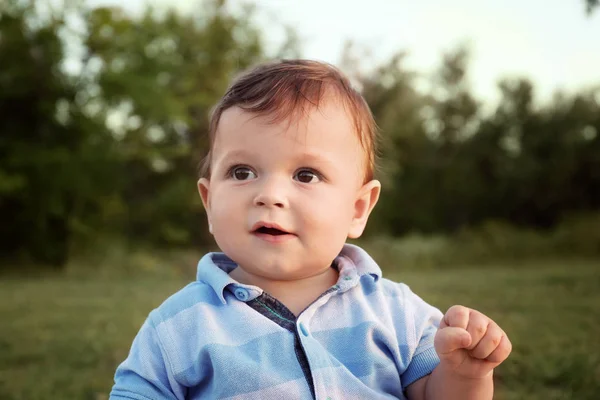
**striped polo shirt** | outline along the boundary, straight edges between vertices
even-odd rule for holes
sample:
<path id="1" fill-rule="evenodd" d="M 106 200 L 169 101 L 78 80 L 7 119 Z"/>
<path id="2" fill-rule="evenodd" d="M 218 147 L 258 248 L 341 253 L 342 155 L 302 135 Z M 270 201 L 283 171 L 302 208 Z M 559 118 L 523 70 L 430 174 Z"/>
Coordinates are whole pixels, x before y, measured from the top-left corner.
<path id="1" fill-rule="evenodd" d="M 134 340 L 128 357 L 117 369 L 110 399 L 302 399 L 337 400 L 362 399 L 404 399 L 406 386 L 431 372 L 440 363 L 432 342 L 443 313 L 422 300 L 405 285 L 382 278 L 380 269 L 370 256 L 359 247 L 347 244 L 332 265 L 339 270 L 339 280 L 297 317 L 276 299 L 256 286 L 240 284 L 228 275 L 237 265 L 222 253 L 209 253 L 200 260 L 196 281 L 183 288 L 150 313 Z"/>

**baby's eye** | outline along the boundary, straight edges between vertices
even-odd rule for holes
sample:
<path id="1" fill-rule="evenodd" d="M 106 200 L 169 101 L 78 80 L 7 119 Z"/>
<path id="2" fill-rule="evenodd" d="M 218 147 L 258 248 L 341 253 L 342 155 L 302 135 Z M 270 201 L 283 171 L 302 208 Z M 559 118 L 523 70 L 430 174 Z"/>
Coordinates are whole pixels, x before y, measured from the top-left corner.
<path id="1" fill-rule="evenodd" d="M 230 174 L 233 179 L 236 180 L 240 181 L 244 181 L 256 178 L 256 175 L 250 168 L 242 166 L 238 166 L 240 167 L 235 167 L 231 170 Z"/>
<path id="2" fill-rule="evenodd" d="M 295 174 L 294 179 L 300 182 L 305 183 L 316 183 L 320 181 L 321 179 L 320 175 L 314 171 L 307 169 L 304 169 L 300 170 Z"/>

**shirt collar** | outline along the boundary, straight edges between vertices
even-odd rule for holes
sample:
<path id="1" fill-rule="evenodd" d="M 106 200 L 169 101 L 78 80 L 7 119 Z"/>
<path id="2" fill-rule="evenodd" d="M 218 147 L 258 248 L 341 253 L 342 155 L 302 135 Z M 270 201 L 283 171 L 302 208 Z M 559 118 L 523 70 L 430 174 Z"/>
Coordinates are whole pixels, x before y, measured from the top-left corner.
<path id="1" fill-rule="evenodd" d="M 198 263 L 197 274 L 197 280 L 204 282 L 211 286 L 223 304 L 225 304 L 224 290 L 231 285 L 235 287 L 243 287 L 249 291 L 248 301 L 262 295 L 262 290 L 254 286 L 241 284 L 229 276 L 230 272 L 237 267 L 237 264 L 223 253 L 217 252 L 211 252 L 202 257 Z M 355 245 L 349 244 L 345 244 L 335 261 L 339 272 L 339 278 L 337 284 L 340 290 L 345 291 L 356 285 L 361 277 L 367 275 L 376 281 L 381 277 L 382 273 L 379 267 L 366 251 Z"/>
<path id="2" fill-rule="evenodd" d="M 376 283 L 382 275 L 381 269 L 365 250 L 355 245 L 345 244 L 335 262 L 338 268 L 339 274 L 337 285 L 341 291 L 345 291 L 357 285 L 362 276 L 370 276 Z"/>
<path id="3" fill-rule="evenodd" d="M 229 272 L 236 268 L 237 264 L 223 253 L 217 252 L 211 252 L 202 257 L 198 263 L 197 274 L 197 280 L 204 282 L 211 286 L 222 303 L 225 304 L 224 290 L 229 286 L 245 288 L 248 292 L 247 302 L 252 300 L 262 294 L 262 290 L 255 286 L 241 284 L 229 276 Z"/>

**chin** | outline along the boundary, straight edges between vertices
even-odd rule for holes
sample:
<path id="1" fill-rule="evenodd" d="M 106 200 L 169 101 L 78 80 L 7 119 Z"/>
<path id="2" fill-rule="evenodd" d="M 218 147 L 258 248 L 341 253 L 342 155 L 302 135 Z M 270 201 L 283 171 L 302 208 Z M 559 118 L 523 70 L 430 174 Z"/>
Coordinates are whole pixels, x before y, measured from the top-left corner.
<path id="1" fill-rule="evenodd" d="M 289 279 L 298 275 L 302 268 L 299 265 L 291 263 L 284 258 L 274 257 L 264 258 L 266 259 L 259 258 L 252 260 L 252 264 L 253 270 L 260 273 L 265 276 L 268 276 L 273 279 Z"/>
<path id="2" fill-rule="evenodd" d="M 231 247 L 235 250 L 230 251 L 226 248 L 221 247 L 221 250 L 234 261 L 241 266 L 245 266 L 254 270 L 266 270 L 274 268 L 278 270 L 282 268 L 279 266 L 286 263 L 281 262 L 287 258 L 282 254 L 265 254 L 266 252 L 259 249 L 244 247 L 246 248 L 238 247 Z"/>

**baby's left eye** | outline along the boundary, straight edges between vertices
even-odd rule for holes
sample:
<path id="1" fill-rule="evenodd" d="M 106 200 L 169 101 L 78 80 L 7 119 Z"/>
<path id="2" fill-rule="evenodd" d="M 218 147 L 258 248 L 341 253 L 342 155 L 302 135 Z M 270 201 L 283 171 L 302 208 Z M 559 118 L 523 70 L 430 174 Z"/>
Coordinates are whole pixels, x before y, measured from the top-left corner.
<path id="1" fill-rule="evenodd" d="M 320 181 L 321 179 L 320 177 L 316 172 L 309 170 L 304 169 L 299 171 L 295 174 L 294 179 L 300 182 L 305 183 L 315 183 Z"/>

